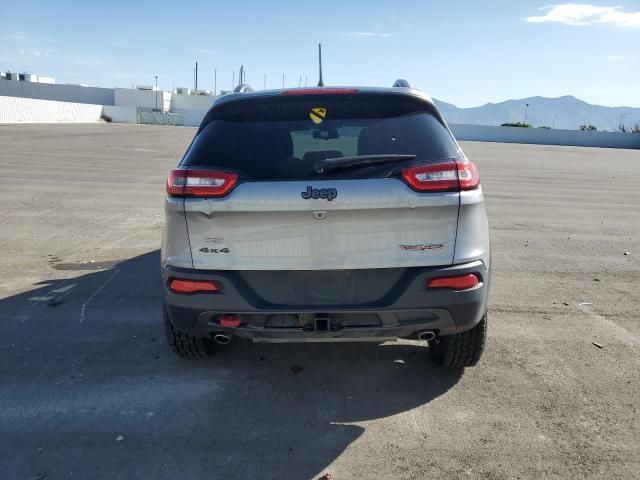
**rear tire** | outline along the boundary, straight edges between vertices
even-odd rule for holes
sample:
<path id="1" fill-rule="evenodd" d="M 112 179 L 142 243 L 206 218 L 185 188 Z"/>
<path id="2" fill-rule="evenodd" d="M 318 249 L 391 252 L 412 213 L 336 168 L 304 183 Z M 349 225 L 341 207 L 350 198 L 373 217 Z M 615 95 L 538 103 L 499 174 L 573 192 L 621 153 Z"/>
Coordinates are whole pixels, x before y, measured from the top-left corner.
<path id="1" fill-rule="evenodd" d="M 485 313 L 480 322 L 473 329 L 457 334 L 449 335 L 438 338 L 434 344 L 429 346 L 430 355 L 434 362 L 444 367 L 451 368 L 461 368 L 475 366 L 481 358 L 485 345 L 487 326 L 487 314 Z"/>
<path id="2" fill-rule="evenodd" d="M 175 328 L 168 315 L 166 309 L 163 309 L 163 316 L 165 332 L 167 341 L 174 353 L 184 358 L 201 358 L 212 355 L 216 349 L 216 344 L 212 339 L 192 336 Z"/>

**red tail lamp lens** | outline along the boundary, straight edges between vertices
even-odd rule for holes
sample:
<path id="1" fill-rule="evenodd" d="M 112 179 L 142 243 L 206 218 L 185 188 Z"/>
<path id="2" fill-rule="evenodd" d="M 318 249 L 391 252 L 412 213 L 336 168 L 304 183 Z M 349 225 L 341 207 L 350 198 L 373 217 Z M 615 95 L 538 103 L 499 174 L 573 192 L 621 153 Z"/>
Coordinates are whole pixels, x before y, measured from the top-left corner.
<path id="1" fill-rule="evenodd" d="M 219 322 L 222 327 L 237 327 L 241 325 L 241 320 L 239 316 L 234 314 L 225 314 L 218 317 Z"/>
<path id="2" fill-rule="evenodd" d="M 465 290 L 473 288 L 479 284 L 478 276 L 474 274 L 464 274 L 466 275 L 445 277 L 430 279 L 426 282 L 426 288 L 430 289 L 433 288 L 445 288 L 455 290 Z"/>
<path id="3" fill-rule="evenodd" d="M 227 195 L 236 185 L 238 181 L 238 177 L 235 173 L 203 170 L 188 170 L 176 169 L 171 171 L 168 177 L 166 190 L 168 194 L 172 196 L 221 197 Z"/>
<path id="4" fill-rule="evenodd" d="M 477 169 L 473 163 L 469 161 L 453 161 L 445 163 L 429 164 L 411 166 L 404 169 L 402 175 L 405 182 L 415 190 L 422 192 L 451 191 L 471 190 L 478 187 L 479 183 L 479 175 Z"/>
<path id="5" fill-rule="evenodd" d="M 181 279 L 172 279 L 169 287 L 172 292 L 182 294 L 204 293 L 211 292 L 215 293 L 221 290 L 220 286 L 217 282 L 211 281 L 185 280 Z"/>
<path id="6" fill-rule="evenodd" d="M 480 179 L 479 174 L 477 168 L 473 162 L 467 161 L 457 161 L 456 163 L 460 185 L 460 190 L 469 190 L 474 189 L 478 187 L 480 183 Z"/>
<path id="7" fill-rule="evenodd" d="M 424 192 L 429 191 L 444 191 L 459 190 L 459 184 L 456 165 L 455 161 L 450 163 L 419 165 L 409 167 L 403 170 L 402 174 L 404 181 L 415 190 Z"/>

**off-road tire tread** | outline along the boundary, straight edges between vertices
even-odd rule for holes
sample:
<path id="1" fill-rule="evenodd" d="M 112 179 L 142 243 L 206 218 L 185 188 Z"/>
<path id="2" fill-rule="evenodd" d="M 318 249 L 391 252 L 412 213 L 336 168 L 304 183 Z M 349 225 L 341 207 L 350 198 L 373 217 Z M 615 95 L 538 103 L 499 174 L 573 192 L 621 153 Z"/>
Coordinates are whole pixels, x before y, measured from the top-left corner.
<path id="1" fill-rule="evenodd" d="M 167 341 L 174 353 L 181 357 L 195 359 L 204 358 L 211 355 L 215 348 L 215 343 L 210 339 L 192 336 L 175 328 L 168 316 L 164 311 L 164 324 Z"/>
<path id="2" fill-rule="evenodd" d="M 487 314 L 485 313 L 480 322 L 473 328 L 462 333 L 444 336 L 438 339 L 438 343 L 429 346 L 431 358 L 438 364 L 444 367 L 451 368 L 461 368 L 475 366 L 481 358 L 485 344 L 487 328 Z"/>

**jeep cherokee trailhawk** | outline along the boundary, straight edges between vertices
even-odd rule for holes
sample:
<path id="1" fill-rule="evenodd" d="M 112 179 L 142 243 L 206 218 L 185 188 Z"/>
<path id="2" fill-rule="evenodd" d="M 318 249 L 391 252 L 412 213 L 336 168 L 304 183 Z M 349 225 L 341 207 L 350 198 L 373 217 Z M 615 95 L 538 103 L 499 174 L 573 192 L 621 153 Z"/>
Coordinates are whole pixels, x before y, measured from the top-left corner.
<path id="1" fill-rule="evenodd" d="M 235 337 L 261 342 L 381 341 L 403 338 L 427 341 L 432 358 L 441 365 L 459 367 L 475 365 L 483 352 L 487 323 L 486 311 L 490 277 L 490 241 L 483 196 L 476 167 L 466 158 L 430 97 L 399 82 L 400 88 L 348 88 L 326 87 L 235 93 L 220 97 L 207 113 L 179 166 L 169 173 L 165 206 L 166 218 L 161 255 L 164 292 L 164 322 L 169 343 L 180 356 L 201 357 Z"/>

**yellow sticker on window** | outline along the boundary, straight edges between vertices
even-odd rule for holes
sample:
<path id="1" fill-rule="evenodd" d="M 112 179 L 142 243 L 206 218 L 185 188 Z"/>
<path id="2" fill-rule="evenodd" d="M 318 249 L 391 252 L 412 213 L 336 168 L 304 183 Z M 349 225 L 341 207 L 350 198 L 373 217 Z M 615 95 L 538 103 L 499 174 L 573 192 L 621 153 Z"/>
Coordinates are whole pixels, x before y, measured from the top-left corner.
<path id="1" fill-rule="evenodd" d="M 325 108 L 317 107 L 319 108 L 314 108 L 310 111 L 309 115 L 311 120 L 316 124 L 320 124 L 324 120 L 326 116 L 326 112 L 327 112 Z"/>

